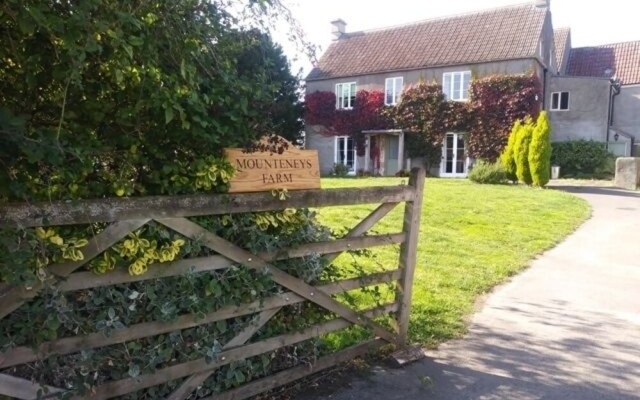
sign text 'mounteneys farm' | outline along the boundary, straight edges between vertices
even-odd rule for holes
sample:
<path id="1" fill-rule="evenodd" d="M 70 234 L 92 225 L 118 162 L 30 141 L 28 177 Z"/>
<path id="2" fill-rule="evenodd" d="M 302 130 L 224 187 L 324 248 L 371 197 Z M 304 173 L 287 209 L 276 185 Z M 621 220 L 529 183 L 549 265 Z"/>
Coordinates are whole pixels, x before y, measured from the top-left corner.
<path id="1" fill-rule="evenodd" d="M 269 152 L 245 152 L 241 149 L 225 149 L 227 158 L 235 169 L 235 174 L 230 183 L 229 193 L 269 191 L 275 189 L 286 189 L 290 190 L 303 189 L 320 189 L 320 176 L 317 150 L 300 150 L 292 145 L 281 154 Z"/>

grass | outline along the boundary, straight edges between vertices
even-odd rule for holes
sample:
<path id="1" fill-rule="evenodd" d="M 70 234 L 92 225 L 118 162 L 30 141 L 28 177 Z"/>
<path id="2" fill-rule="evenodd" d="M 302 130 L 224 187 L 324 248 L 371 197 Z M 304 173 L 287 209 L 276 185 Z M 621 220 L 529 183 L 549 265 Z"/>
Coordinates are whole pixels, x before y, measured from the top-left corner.
<path id="1" fill-rule="evenodd" d="M 479 185 L 463 180 L 428 179 L 426 185 L 418 252 L 410 330 L 410 340 L 428 346 L 434 346 L 441 342 L 461 336 L 465 331 L 465 319 L 472 312 L 477 298 L 523 269 L 534 256 L 553 246 L 579 226 L 590 215 L 590 208 L 585 201 L 563 192 L 508 185 Z M 348 207 L 332 207 L 318 210 L 320 222 L 338 230 L 353 227 L 377 205 L 360 205 Z M 374 249 L 373 257 L 359 258 L 360 268 L 369 273 L 383 269 L 392 269 L 397 267 L 398 247 L 387 246 Z M 328 178 L 322 180 L 322 188 L 392 185 L 400 184 L 403 178 L 375 178 L 353 179 Z M 397 207 L 372 229 L 377 233 L 397 232 L 401 229 L 403 207 Z M 353 268 L 353 258 L 344 254 L 337 261 L 346 269 Z M 355 306 L 367 307 L 367 296 L 355 295 Z"/>

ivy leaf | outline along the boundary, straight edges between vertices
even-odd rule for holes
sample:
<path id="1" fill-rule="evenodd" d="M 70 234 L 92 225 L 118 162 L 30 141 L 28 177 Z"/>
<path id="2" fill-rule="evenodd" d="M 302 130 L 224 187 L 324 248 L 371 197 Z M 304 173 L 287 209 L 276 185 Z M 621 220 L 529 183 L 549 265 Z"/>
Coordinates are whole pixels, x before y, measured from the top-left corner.
<path id="1" fill-rule="evenodd" d="M 227 329 L 227 324 L 225 320 L 221 320 L 216 322 L 216 326 L 220 333 L 225 333 Z"/>
<path id="2" fill-rule="evenodd" d="M 128 374 L 130 377 L 135 378 L 139 376 L 140 374 L 140 367 L 136 364 L 131 364 L 129 367 Z"/>
<path id="3" fill-rule="evenodd" d="M 130 58 L 132 59 L 133 57 L 133 48 L 131 46 L 127 45 L 123 45 L 123 48 L 129 57 Z"/>
<path id="4" fill-rule="evenodd" d="M 110 319 L 114 319 L 116 314 L 114 309 L 110 307 L 108 310 L 108 316 Z"/>
<path id="5" fill-rule="evenodd" d="M 238 384 L 241 384 L 245 382 L 246 380 L 244 373 L 240 370 L 239 369 L 235 371 L 235 379 Z"/>
<path id="6" fill-rule="evenodd" d="M 181 62 L 180 67 L 180 73 L 182 78 L 185 79 L 186 79 L 186 74 L 185 63 L 184 58 Z"/>
<path id="7" fill-rule="evenodd" d="M 169 124 L 174 118 L 174 112 L 172 108 L 170 107 L 166 107 L 165 110 L 165 124 Z"/>

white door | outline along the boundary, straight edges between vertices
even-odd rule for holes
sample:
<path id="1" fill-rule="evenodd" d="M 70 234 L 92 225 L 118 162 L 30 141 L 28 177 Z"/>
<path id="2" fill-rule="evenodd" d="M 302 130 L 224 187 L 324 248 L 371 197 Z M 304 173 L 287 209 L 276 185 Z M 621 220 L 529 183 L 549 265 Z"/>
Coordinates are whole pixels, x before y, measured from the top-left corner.
<path id="1" fill-rule="evenodd" d="M 441 165 L 440 170 L 440 176 L 445 177 L 466 177 L 468 168 L 468 157 L 467 159 L 463 134 L 455 133 L 447 133 L 443 144 Z"/>
<path id="2" fill-rule="evenodd" d="M 335 136 L 334 151 L 334 163 L 339 164 L 345 165 L 348 169 L 350 175 L 355 175 L 357 167 L 357 159 L 356 150 L 353 139 L 347 136 Z"/>

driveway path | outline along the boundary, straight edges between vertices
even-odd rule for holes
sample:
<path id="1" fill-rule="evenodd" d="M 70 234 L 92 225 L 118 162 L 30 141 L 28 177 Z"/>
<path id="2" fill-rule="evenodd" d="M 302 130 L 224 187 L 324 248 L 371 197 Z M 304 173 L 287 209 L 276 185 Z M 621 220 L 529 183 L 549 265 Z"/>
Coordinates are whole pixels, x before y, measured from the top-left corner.
<path id="1" fill-rule="evenodd" d="M 321 399 L 344 400 L 407 400 L 422 399 L 435 400 L 498 399 L 521 400 L 593 400 L 640 399 L 640 194 L 608 188 L 566 187 L 593 205 L 593 217 L 563 243 L 533 261 L 530 268 L 490 295 L 480 312 L 474 315 L 466 338 L 445 343 L 425 359 L 401 369 L 376 368 L 371 377 L 353 382 L 350 387 Z"/>

